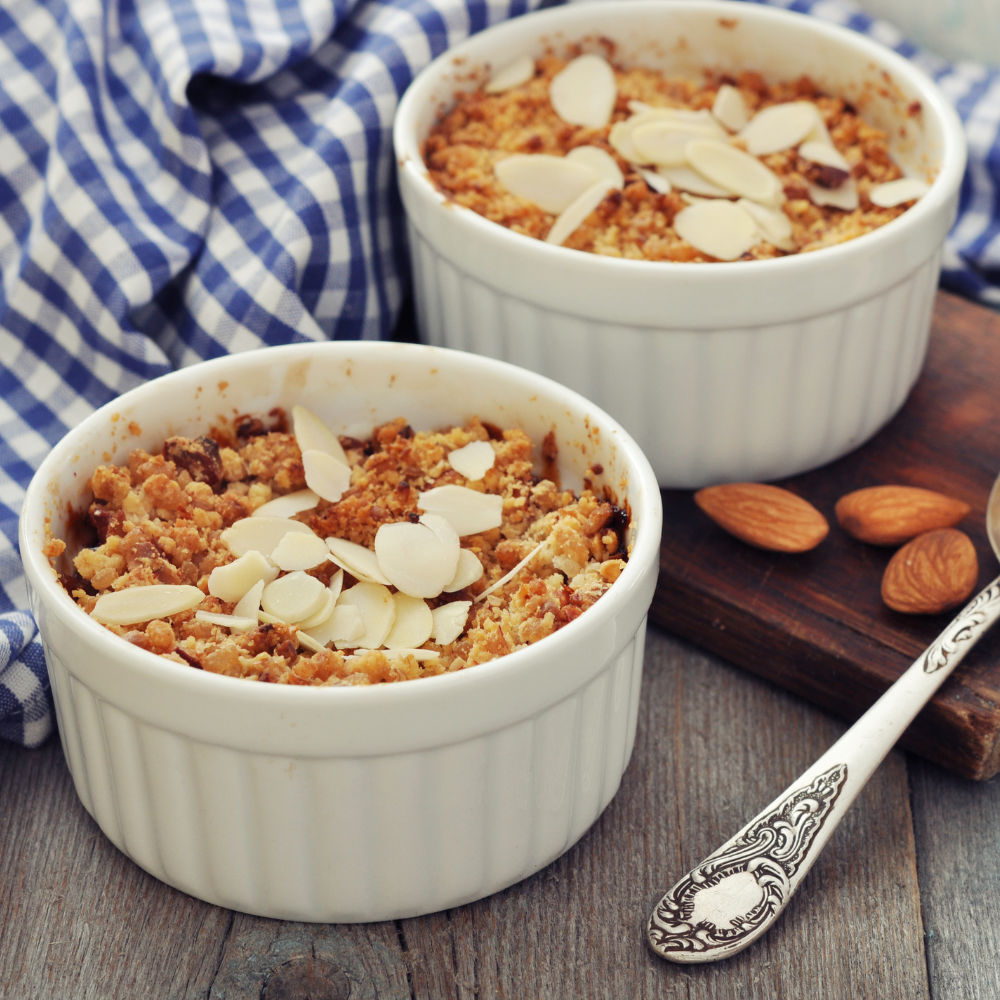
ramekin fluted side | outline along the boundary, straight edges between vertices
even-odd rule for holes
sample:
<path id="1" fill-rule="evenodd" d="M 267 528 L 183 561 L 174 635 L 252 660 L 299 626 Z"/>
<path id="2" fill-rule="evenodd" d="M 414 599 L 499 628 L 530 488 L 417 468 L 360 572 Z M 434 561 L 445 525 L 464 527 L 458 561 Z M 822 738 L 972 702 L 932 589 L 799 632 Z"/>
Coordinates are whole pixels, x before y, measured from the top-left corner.
<path id="1" fill-rule="evenodd" d="M 616 793 L 634 744 L 646 620 L 620 653 L 578 690 L 532 717 L 475 738 L 410 753 L 336 758 L 255 754 L 184 737 L 143 720 L 91 690 L 50 647 L 45 650 L 60 712 L 60 735 L 80 799 L 112 842 L 144 869 L 177 888 L 219 905 L 273 918 L 341 922 L 400 918 L 455 906 L 505 888 L 555 860 L 584 834 Z"/>
<path id="2" fill-rule="evenodd" d="M 926 352 L 940 263 L 939 250 L 901 281 L 877 295 L 844 308 L 792 322 L 708 330 L 612 324 L 542 307 L 464 272 L 459 259 L 435 249 L 411 221 L 409 226 L 418 326 L 426 342 L 504 360 L 545 375 L 590 398 L 622 423 L 647 455 L 662 487 L 695 488 L 722 481 L 777 479 L 828 463 L 853 449 L 875 434 L 901 407 L 920 372 Z"/>

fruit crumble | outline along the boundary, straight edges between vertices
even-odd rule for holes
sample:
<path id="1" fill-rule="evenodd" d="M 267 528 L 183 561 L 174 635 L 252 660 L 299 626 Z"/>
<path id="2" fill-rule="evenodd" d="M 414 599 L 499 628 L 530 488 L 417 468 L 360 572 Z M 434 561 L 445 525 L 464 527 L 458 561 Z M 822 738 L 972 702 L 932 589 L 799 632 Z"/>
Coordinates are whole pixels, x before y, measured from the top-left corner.
<path id="1" fill-rule="evenodd" d="M 525 56 L 502 68 L 482 88 L 458 96 L 456 105 L 433 127 L 422 150 L 431 180 L 450 200 L 519 233 L 565 247 L 613 257 L 678 262 L 763 259 L 816 250 L 856 238 L 890 222 L 929 189 L 922 179 L 906 177 L 890 157 L 885 133 L 865 122 L 848 101 L 822 93 L 808 77 L 770 85 L 755 71 L 729 77 L 707 73 L 703 82 L 671 78 L 650 69 L 616 67 L 599 55 L 583 54 L 569 60 L 550 54 L 536 60 Z M 919 104 L 907 113 L 919 116 Z"/>
<path id="2" fill-rule="evenodd" d="M 94 535 L 72 560 L 73 572 L 60 578 L 81 609 L 128 642 L 179 663 L 234 677 L 302 685 L 358 685 L 405 680 L 465 669 L 538 642 L 578 617 L 609 589 L 626 565 L 627 514 L 587 488 L 577 495 L 533 473 L 533 443 L 524 432 L 479 422 L 432 432 L 416 432 L 401 418 L 377 427 L 368 441 L 336 436 L 309 409 L 294 407 L 291 426 L 279 410 L 271 427 L 248 417 L 202 438 L 170 437 L 157 455 L 136 449 L 124 465 L 101 465 L 90 479 L 94 498 L 81 522 Z M 45 554 L 54 562 L 66 551 L 65 541 L 50 538 Z M 551 434 L 541 448 L 548 470 L 556 453 Z"/>

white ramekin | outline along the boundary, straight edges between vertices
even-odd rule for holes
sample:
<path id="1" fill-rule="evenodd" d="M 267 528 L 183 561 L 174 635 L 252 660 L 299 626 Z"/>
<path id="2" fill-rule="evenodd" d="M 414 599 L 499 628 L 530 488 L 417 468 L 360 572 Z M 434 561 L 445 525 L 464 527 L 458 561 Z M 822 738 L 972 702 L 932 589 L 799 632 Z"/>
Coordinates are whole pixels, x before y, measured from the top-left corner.
<path id="1" fill-rule="evenodd" d="M 727 480 L 765 480 L 790 475 L 830 461 L 867 440 L 899 409 L 920 372 L 926 348 L 943 240 L 954 218 L 965 161 L 965 144 L 958 117 L 931 80 L 903 58 L 859 34 L 798 14 L 753 4 L 686 0 L 622 0 L 549 9 L 493 27 L 444 54 L 420 74 L 401 101 L 394 134 L 402 197 L 408 220 L 419 330 L 424 340 L 513 362 L 556 379 L 599 403 L 631 432 L 650 459 L 662 487 L 696 487 Z M 446 200 L 429 181 L 420 151 L 429 128 L 456 95 L 523 52 L 535 55 L 585 38 L 605 37 L 616 43 L 616 60 L 698 78 L 704 67 L 727 71 L 755 69 L 774 82 L 808 74 L 825 91 L 850 99 L 869 122 L 888 130 L 893 155 L 908 173 L 935 178 L 930 192 L 899 219 L 859 239 L 813 253 L 757 262 L 678 264 L 614 259 L 560 248 L 512 232 Z"/>
<path id="2" fill-rule="evenodd" d="M 189 367 L 130 392 L 93 414 L 53 449 L 28 488 L 20 528 L 20 547 L 47 658 L 63 747 L 78 795 L 111 841 L 146 871 L 187 893 L 216 904 L 265 916 L 308 921 L 371 921 L 428 913 L 485 896 L 539 870 L 579 839 L 613 797 L 631 753 L 635 730 L 647 610 L 655 587 L 661 523 L 660 497 L 652 470 L 633 440 L 606 414 L 571 391 L 535 374 L 473 355 L 415 345 L 345 342 L 265 349 Z M 451 675 L 377 687 L 319 689 L 261 684 L 215 675 L 166 661 L 121 640 L 82 613 L 61 587 L 42 552 L 48 518 L 55 534 L 65 538 L 73 510 L 86 509 L 88 475 L 109 457 L 121 463 L 135 447 L 157 448 L 169 435 L 202 433 L 218 419 L 295 403 L 313 408 L 340 434 L 364 434 L 376 423 L 404 415 L 419 430 L 463 422 L 472 416 L 528 431 L 536 442 L 555 429 L 564 484 L 578 488 L 590 462 L 605 468 L 595 486 L 609 485 L 632 511 L 632 554 L 623 575 L 596 605 L 550 638 L 507 657 Z"/>

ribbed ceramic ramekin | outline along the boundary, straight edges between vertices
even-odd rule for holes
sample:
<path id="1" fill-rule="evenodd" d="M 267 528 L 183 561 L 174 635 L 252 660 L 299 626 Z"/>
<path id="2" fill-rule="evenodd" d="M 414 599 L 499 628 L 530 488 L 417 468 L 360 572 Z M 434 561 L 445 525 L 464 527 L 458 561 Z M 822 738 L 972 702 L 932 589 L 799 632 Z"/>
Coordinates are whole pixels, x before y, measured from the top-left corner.
<path id="1" fill-rule="evenodd" d="M 695 487 L 726 480 L 764 480 L 790 475 L 832 460 L 867 440 L 899 409 L 918 375 L 924 358 L 944 238 L 954 218 L 965 161 L 965 143 L 958 118 L 931 80 L 907 61 L 865 37 L 802 15 L 752 4 L 688 0 L 619 0 L 613 3 L 582 3 L 538 12 L 491 28 L 444 54 L 420 74 L 403 98 L 395 124 L 395 144 L 411 249 L 419 327 L 423 340 L 514 362 L 554 378 L 594 400 L 626 426 L 648 455 L 662 487 Z M 756 262 L 685 264 L 614 259 L 553 246 L 510 231 L 446 200 L 431 184 L 421 157 L 421 144 L 440 112 L 487 73 L 524 53 L 535 54 L 589 37 L 613 40 L 617 61 L 697 78 L 706 67 L 721 71 L 756 70 L 773 82 L 808 75 L 825 91 L 851 100 L 867 120 L 889 132 L 893 156 L 910 173 L 935 179 L 930 192 L 900 218 L 860 239 L 812 253 Z"/>
<path id="2" fill-rule="evenodd" d="M 268 349 L 196 365 L 132 391 L 95 413 L 56 446 L 29 486 L 20 527 L 20 545 L 52 682 L 61 739 L 78 795 L 107 836 L 137 864 L 165 882 L 206 901 L 260 915 L 308 921 L 370 921 L 427 913 L 482 897 L 529 875 L 563 853 L 589 828 L 617 790 L 634 741 L 647 609 L 655 587 L 661 522 L 660 497 L 652 470 L 633 440 L 612 419 L 573 392 L 535 374 L 473 355 L 414 345 L 344 342 Z M 87 477 L 110 456 L 120 463 L 134 447 L 158 448 L 167 435 L 202 433 L 218 419 L 295 403 L 313 408 L 340 434 L 368 434 L 375 423 L 403 415 L 419 430 L 450 425 L 477 415 L 504 427 L 522 426 L 536 441 L 555 430 L 564 485 L 578 487 L 591 462 L 605 469 L 595 487 L 609 486 L 632 513 L 631 557 L 621 577 L 594 607 L 555 634 L 524 650 L 456 674 L 367 688 L 312 688 L 269 685 L 214 675 L 158 658 L 118 638 L 85 615 L 66 594 L 42 553 L 48 518 L 55 535 L 67 538 L 73 511 L 87 508 Z"/>

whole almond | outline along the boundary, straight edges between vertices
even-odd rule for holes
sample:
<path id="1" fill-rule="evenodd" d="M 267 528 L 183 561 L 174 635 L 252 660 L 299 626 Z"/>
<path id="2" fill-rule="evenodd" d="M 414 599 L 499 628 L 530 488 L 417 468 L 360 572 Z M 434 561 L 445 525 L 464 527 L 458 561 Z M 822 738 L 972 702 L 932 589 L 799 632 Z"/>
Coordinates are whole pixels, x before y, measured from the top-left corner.
<path id="1" fill-rule="evenodd" d="M 835 513 L 840 526 L 856 539 L 875 545 L 898 545 L 925 532 L 954 526 L 969 514 L 971 508 L 964 502 L 927 489 L 896 485 L 888 485 L 861 489 L 844 496 L 836 504 Z"/>
<path id="2" fill-rule="evenodd" d="M 969 597 L 975 587 L 978 575 L 978 562 L 975 550 L 967 535 L 955 529 L 947 528 L 919 535 L 895 553 L 885 570 L 881 590 L 883 600 L 891 609 L 908 614 L 936 614 L 960 605 Z"/>
<path id="3" fill-rule="evenodd" d="M 760 548 L 784 552 L 804 552 L 816 547 L 828 534 L 829 526 L 823 515 L 807 501 L 785 489 L 769 485 L 753 483 L 730 483 L 706 488 L 695 493 L 694 498 L 699 507 L 723 529 L 747 543 Z"/>

